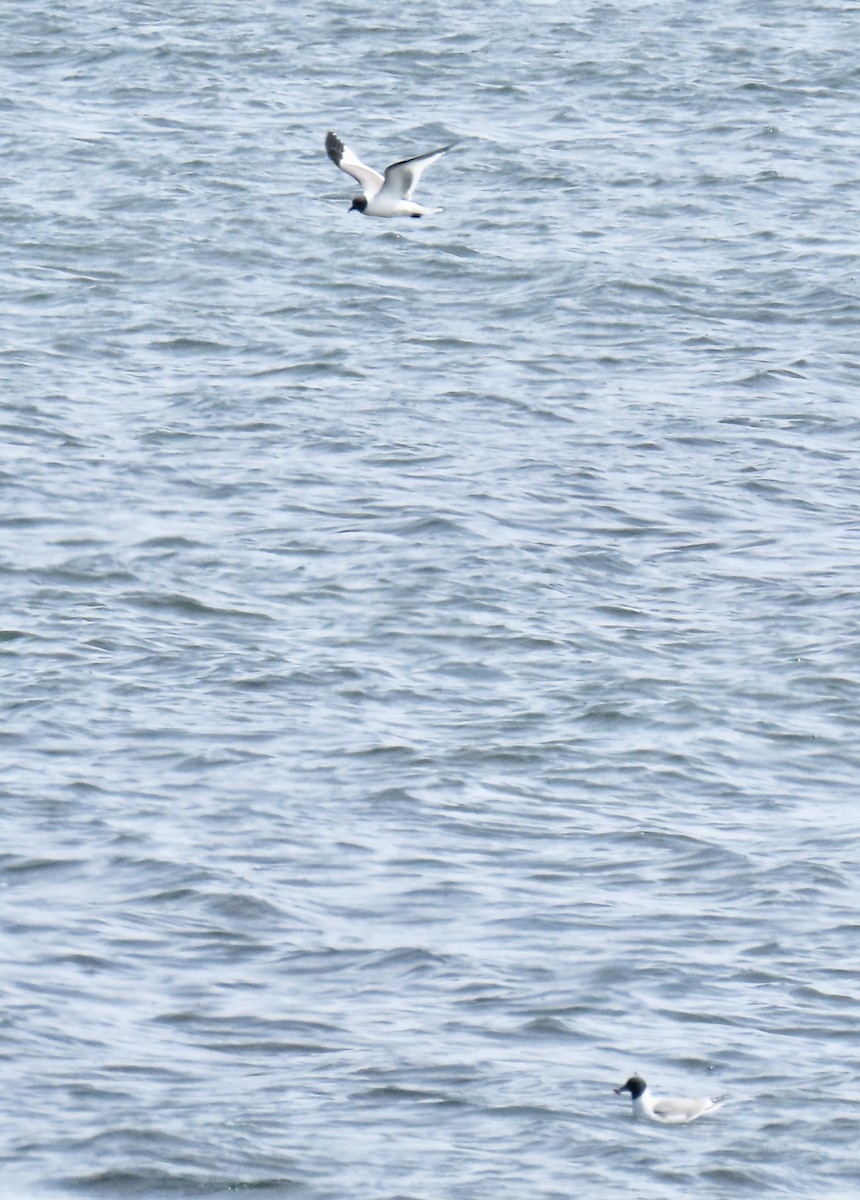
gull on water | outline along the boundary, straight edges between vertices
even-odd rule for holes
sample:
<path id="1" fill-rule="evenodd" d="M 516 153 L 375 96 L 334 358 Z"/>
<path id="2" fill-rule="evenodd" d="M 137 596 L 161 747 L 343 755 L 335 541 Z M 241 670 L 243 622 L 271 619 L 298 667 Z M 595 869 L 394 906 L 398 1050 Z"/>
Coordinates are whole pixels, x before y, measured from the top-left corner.
<path id="1" fill-rule="evenodd" d="M 631 1096 L 634 1116 L 641 1117 L 664 1123 L 688 1123 L 707 1113 L 721 1107 L 729 1098 L 728 1094 L 715 1097 L 695 1097 L 681 1098 L 655 1097 L 641 1077 L 634 1075 L 614 1091 L 616 1095 L 628 1091 Z"/>
<path id="2" fill-rule="evenodd" d="M 407 216 L 417 218 L 442 211 L 442 208 L 429 208 L 415 202 L 412 198 L 423 171 L 450 149 L 450 145 L 388 166 L 383 174 L 364 164 L 332 131 L 326 135 L 325 145 L 329 157 L 338 167 L 358 181 L 362 188 L 362 193 L 354 198 L 349 211 L 356 210 L 370 216 L 384 217 Z"/>

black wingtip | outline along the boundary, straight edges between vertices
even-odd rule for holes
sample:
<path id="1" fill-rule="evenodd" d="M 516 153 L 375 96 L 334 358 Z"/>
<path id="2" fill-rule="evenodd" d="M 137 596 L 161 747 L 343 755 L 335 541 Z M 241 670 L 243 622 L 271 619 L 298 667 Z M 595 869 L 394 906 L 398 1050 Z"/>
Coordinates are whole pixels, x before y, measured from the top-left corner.
<path id="1" fill-rule="evenodd" d="M 330 158 L 336 165 L 340 165 L 340 162 L 343 155 L 344 147 L 342 142 L 331 130 L 326 134 L 325 145 L 327 153 Z"/>

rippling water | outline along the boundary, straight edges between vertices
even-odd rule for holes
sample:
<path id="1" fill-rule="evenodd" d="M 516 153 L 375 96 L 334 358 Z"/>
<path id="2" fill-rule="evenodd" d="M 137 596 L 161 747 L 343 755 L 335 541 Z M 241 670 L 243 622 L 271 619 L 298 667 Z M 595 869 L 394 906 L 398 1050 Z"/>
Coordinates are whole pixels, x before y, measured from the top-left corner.
<path id="1" fill-rule="evenodd" d="M 4 1185 L 9 1198 L 263 1196 L 342 1199 L 860 1195 L 858 981 L 858 417 L 860 80 L 855 4 L 776 2 L 394 4 L 65 3 L 4 6 L 3 105 L 3 658 L 2 982 Z M 381 222 L 346 212 L 354 189 L 322 150 L 330 127 L 375 166 L 456 140 L 422 182 L 420 198 L 446 210 L 425 222 Z M 659 1091 L 733 1092 L 736 1103 L 686 1129 L 640 1126 L 610 1089 L 638 1069 Z"/>

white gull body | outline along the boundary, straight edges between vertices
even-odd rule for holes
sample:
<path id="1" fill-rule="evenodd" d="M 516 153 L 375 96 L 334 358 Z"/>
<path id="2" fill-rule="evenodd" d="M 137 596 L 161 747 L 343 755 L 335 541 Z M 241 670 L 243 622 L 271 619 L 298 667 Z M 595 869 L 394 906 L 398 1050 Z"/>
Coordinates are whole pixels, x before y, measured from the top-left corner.
<path id="1" fill-rule="evenodd" d="M 614 1090 L 616 1095 L 628 1090 L 631 1096 L 634 1116 L 668 1124 L 688 1123 L 720 1107 L 729 1099 L 728 1095 L 713 1097 L 654 1097 L 644 1080 L 637 1076 L 633 1076 L 622 1085 Z"/>
<path id="2" fill-rule="evenodd" d="M 362 193 L 354 198 L 350 210 L 357 210 L 371 216 L 384 217 L 408 216 L 416 218 L 443 211 L 441 208 L 429 208 L 415 202 L 412 198 L 423 171 L 452 147 L 447 146 L 416 157 L 392 164 L 386 168 L 384 175 L 363 163 L 333 132 L 328 132 L 325 144 L 328 155 L 337 166 L 358 181 L 362 188 Z"/>

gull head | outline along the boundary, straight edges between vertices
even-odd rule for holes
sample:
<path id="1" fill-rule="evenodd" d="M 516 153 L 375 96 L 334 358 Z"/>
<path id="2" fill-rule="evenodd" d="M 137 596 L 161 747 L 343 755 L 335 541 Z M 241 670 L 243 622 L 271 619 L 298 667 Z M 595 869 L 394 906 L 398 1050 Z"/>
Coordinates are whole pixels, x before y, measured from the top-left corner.
<path id="1" fill-rule="evenodd" d="M 646 1082 L 638 1076 L 632 1076 L 622 1085 L 614 1090 L 614 1094 L 620 1094 L 626 1091 L 630 1092 L 631 1096 L 635 1101 L 646 1089 Z"/>
<path id="2" fill-rule="evenodd" d="M 363 213 L 366 208 L 368 203 L 367 198 L 363 195 L 359 195 L 354 198 L 350 207 L 349 212 L 356 210 Z"/>

